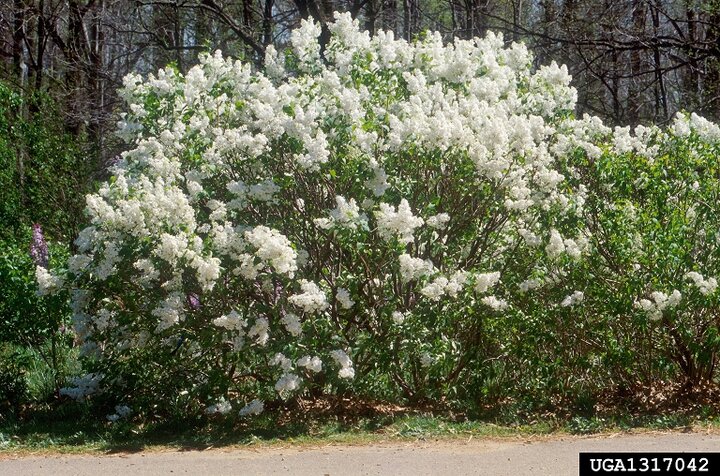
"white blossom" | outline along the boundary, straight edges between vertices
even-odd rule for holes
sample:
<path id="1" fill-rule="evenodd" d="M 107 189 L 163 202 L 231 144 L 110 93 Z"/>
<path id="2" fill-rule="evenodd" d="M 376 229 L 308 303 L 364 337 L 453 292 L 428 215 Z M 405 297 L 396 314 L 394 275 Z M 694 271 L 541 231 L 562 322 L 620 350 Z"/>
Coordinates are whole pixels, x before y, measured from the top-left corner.
<path id="1" fill-rule="evenodd" d="M 674 308 L 679 304 L 682 298 L 682 294 L 677 290 L 675 290 L 669 295 L 659 291 L 655 291 L 650 294 L 651 299 L 641 299 L 635 302 L 635 307 L 642 310 L 647 313 L 652 320 L 657 320 L 661 319 L 665 310 Z"/>
<path id="2" fill-rule="evenodd" d="M 289 372 L 292 368 L 292 363 L 290 359 L 289 359 L 281 353 L 276 353 L 274 357 L 269 361 L 270 365 L 275 365 L 281 367 L 284 372 Z"/>
<path id="3" fill-rule="evenodd" d="M 445 289 L 448 284 L 448 279 L 442 276 L 439 276 L 432 282 L 423 287 L 420 292 L 425 296 L 431 300 L 436 301 L 440 299 L 445 293 Z"/>
<path id="4" fill-rule="evenodd" d="M 357 229 L 358 226 L 365 227 L 367 224 L 367 217 L 363 214 L 361 214 L 359 208 L 354 199 L 347 200 L 343 197 L 338 195 L 335 198 L 337 204 L 336 208 L 330 211 L 330 218 L 332 225 L 350 229 Z"/>
<path id="5" fill-rule="evenodd" d="M 440 230 L 446 228 L 448 221 L 449 223 L 450 218 L 449 214 L 445 213 L 439 213 L 441 214 L 434 215 L 430 217 L 426 220 L 426 223 L 429 227 Z"/>
<path id="6" fill-rule="evenodd" d="M 306 368 L 308 370 L 316 373 L 322 371 L 322 362 L 320 358 L 316 356 L 311 357 L 309 356 L 305 356 L 297 360 L 297 366 Z"/>
<path id="7" fill-rule="evenodd" d="M 221 327 L 228 330 L 235 331 L 241 331 L 247 326 L 247 322 L 237 311 L 233 310 L 227 314 L 215 319 L 212 321 L 215 326 Z"/>
<path id="8" fill-rule="evenodd" d="M 481 299 L 481 302 L 490 307 L 494 310 L 499 311 L 507 309 L 509 306 L 507 302 L 494 296 L 486 296 Z"/>
<path id="9" fill-rule="evenodd" d="M 259 345 L 264 346 L 268 342 L 269 336 L 269 323 L 266 317 L 258 317 L 255 321 L 254 325 L 248 330 L 247 335 L 250 338 L 254 338 Z"/>
<path id="10" fill-rule="evenodd" d="M 396 210 L 393 206 L 383 203 L 380 204 L 380 210 L 375 212 L 378 227 L 378 231 L 381 237 L 387 240 L 397 236 L 401 243 L 410 243 L 413 239 L 413 231 L 424 223 L 423 219 L 413 215 L 407 200 L 402 199 Z"/>
<path id="11" fill-rule="evenodd" d="M 72 378 L 71 381 L 72 386 L 68 387 L 64 387 L 59 390 L 60 395 L 64 395 L 76 400 L 82 400 L 98 391 L 100 382 L 103 378 L 103 374 L 90 373 L 80 377 Z"/>
<path id="12" fill-rule="evenodd" d="M 571 294 L 567 296 L 563 300 L 560 305 L 563 307 L 567 307 L 575 305 L 581 303 L 584 299 L 584 293 L 580 291 L 576 291 Z"/>
<path id="13" fill-rule="evenodd" d="M 239 416 L 247 416 L 258 415 L 264 411 L 264 403 L 258 399 L 254 399 L 249 403 L 242 408 L 239 412 Z"/>
<path id="14" fill-rule="evenodd" d="M 379 197 L 383 196 L 385 192 L 389 187 L 389 185 L 387 181 L 388 177 L 384 169 L 376 164 L 371 164 L 374 165 L 373 170 L 373 177 L 365 182 L 365 186 L 372 191 L 374 196 Z"/>
<path id="15" fill-rule="evenodd" d="M 38 284 L 38 295 L 42 296 L 51 294 L 61 289 L 64 285 L 65 281 L 63 277 L 51 274 L 48 270 L 41 266 L 36 266 L 35 276 Z"/>
<path id="16" fill-rule="evenodd" d="M 344 288 L 338 288 L 336 295 L 336 298 L 340 305 L 344 309 L 348 309 L 352 308 L 355 303 L 351 298 L 350 294 L 348 290 Z"/>
<path id="17" fill-rule="evenodd" d="M 520 283 L 519 288 L 522 293 L 542 287 L 543 283 L 542 279 L 535 278 L 531 278 Z"/>
<path id="18" fill-rule="evenodd" d="M 432 365 L 435 361 L 435 360 L 427 351 L 420 356 L 420 363 L 422 367 L 426 368 Z"/>
<path id="19" fill-rule="evenodd" d="M 551 258 L 558 256 L 566 251 L 566 246 L 565 242 L 560 234 L 556 229 L 552 229 L 550 233 L 550 239 L 548 244 L 545 249 L 547 253 Z"/>
<path id="20" fill-rule="evenodd" d="M 428 260 L 423 260 L 419 258 L 415 258 L 407 254 L 403 254 L 399 256 L 400 272 L 401 278 L 403 282 L 407 282 L 418 279 L 424 276 L 434 273 L 435 269 L 434 265 Z"/>
<path id="21" fill-rule="evenodd" d="M 703 295 L 709 295 L 714 293 L 717 288 L 718 284 L 716 278 L 710 277 L 712 278 L 705 279 L 700 273 L 692 271 L 685 274 L 685 278 L 691 280 Z"/>
<path id="22" fill-rule="evenodd" d="M 305 312 L 312 313 L 325 310 L 329 307 L 326 296 L 322 290 L 313 282 L 305 280 L 300 280 L 300 287 L 303 292 L 299 294 L 295 294 L 289 297 L 288 301 L 292 304 L 300 308 Z"/>
<path id="23" fill-rule="evenodd" d="M 205 413 L 209 415 L 215 414 L 219 414 L 224 415 L 228 413 L 232 410 L 232 405 L 227 401 L 226 401 L 224 397 L 220 397 L 216 403 L 208 406 L 205 410 Z"/>
<path id="24" fill-rule="evenodd" d="M 352 361 L 345 351 L 339 349 L 331 352 L 330 354 L 333 359 L 340 367 L 338 375 L 341 378 L 350 379 L 354 378 L 355 374 Z"/>
<path id="25" fill-rule="evenodd" d="M 286 274 L 292 277 L 297 268 L 296 260 L 297 254 L 286 237 L 277 231 L 264 226 L 258 226 L 253 229 L 245 233 L 246 240 L 256 248 L 256 256 L 272 265 L 276 272 L 282 274 Z"/>
<path id="26" fill-rule="evenodd" d="M 291 335 L 296 337 L 302 335 L 302 325 L 299 318 L 296 314 L 287 312 L 289 313 L 285 313 L 281 319 L 281 321 L 286 329 Z"/>
<path id="27" fill-rule="evenodd" d="M 299 388 L 301 382 L 300 378 L 296 375 L 291 373 L 287 373 L 282 375 L 275 385 L 275 390 L 282 395 L 289 393 Z"/>
<path id="28" fill-rule="evenodd" d="M 500 272 L 496 272 L 484 273 L 479 274 L 475 276 L 475 291 L 481 294 L 486 292 L 495 286 L 500 280 Z"/>

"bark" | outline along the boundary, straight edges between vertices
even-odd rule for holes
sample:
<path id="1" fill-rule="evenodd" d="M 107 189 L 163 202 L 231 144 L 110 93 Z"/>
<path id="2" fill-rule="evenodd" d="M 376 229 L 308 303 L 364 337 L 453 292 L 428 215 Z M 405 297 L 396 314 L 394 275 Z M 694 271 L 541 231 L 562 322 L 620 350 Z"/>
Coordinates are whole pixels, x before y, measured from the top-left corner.
<path id="1" fill-rule="evenodd" d="M 12 52 L 13 72 L 19 83 L 23 86 L 24 80 L 24 72 L 25 62 L 23 50 L 25 17 L 25 6 L 23 0 L 13 0 L 13 20 L 12 43 Z"/>
<path id="2" fill-rule="evenodd" d="M 266 0 L 264 4 L 263 15 L 263 45 L 268 45 L 272 43 L 273 39 L 273 0 Z"/>
<path id="3" fill-rule="evenodd" d="M 382 12 L 382 21 L 383 29 L 387 31 L 392 31 L 397 34 L 397 0 L 385 0 Z"/>
<path id="4" fill-rule="evenodd" d="M 365 20 L 364 29 L 368 31 L 372 37 L 375 35 L 375 26 L 378 13 L 377 10 L 376 0 L 369 0 L 366 4 Z"/>
<path id="5" fill-rule="evenodd" d="M 665 122 L 668 118 L 667 96 L 663 72 L 662 57 L 660 50 L 657 44 L 653 46 L 653 54 L 655 77 L 656 83 L 655 87 L 656 105 L 656 121 Z M 663 7 L 660 0 L 656 0 L 653 6 L 652 13 L 653 28 L 656 36 L 660 35 L 660 26 L 659 9 Z"/>
<path id="6" fill-rule="evenodd" d="M 642 56 L 639 50 L 631 51 L 630 70 L 631 78 L 629 79 L 630 83 L 628 87 L 628 105 L 627 109 L 629 122 L 633 125 L 638 124 L 643 103 L 641 95 L 641 85 L 643 78 L 638 76 L 642 70 Z M 635 5 L 632 13 L 634 34 L 639 37 L 643 35 L 645 31 L 645 26 L 646 12 L 644 3 L 639 3 Z"/>

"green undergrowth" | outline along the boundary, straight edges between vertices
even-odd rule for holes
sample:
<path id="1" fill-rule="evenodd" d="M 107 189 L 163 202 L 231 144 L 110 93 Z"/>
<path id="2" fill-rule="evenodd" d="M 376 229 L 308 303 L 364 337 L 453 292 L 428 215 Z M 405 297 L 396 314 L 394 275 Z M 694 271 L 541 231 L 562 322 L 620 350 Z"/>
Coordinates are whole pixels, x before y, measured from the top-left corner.
<path id="1" fill-rule="evenodd" d="M 701 414 L 625 415 L 560 418 L 549 416 L 520 420 L 503 416 L 475 418 L 441 412 L 418 411 L 392 407 L 371 411 L 330 412 L 307 408 L 302 418 L 289 418 L 290 413 L 297 415 L 297 408 L 280 408 L 250 419 L 233 416 L 141 423 L 130 421 L 111 423 L 91 414 L 89 408 L 75 404 L 66 404 L 59 407 L 34 410 L 29 418 L 0 417 L 0 454 L 67 453 L 104 453 L 164 450 L 200 450 L 222 447 L 269 447 L 289 444 L 303 446 L 334 444 L 354 445 L 398 441 L 470 440 L 474 439 L 525 438 L 628 432 L 662 431 L 720 431 L 720 417 Z"/>

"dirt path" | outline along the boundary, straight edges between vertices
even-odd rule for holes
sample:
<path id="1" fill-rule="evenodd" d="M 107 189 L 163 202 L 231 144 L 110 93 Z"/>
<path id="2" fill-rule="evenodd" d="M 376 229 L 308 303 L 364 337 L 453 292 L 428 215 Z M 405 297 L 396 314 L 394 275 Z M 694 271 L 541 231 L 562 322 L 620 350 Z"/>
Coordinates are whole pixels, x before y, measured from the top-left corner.
<path id="1" fill-rule="evenodd" d="M 434 441 L 403 443 L 396 442 L 363 446 L 344 446 L 235 449 L 216 449 L 203 451 L 134 453 L 130 454 L 26 457 L 0 460 L 0 476 L 50 475 L 54 476 L 77 475 L 174 475 L 178 474 L 225 475 L 287 474 L 300 475 L 455 475 L 473 474 L 502 475 L 578 475 L 578 451 L 720 451 L 720 435 L 699 433 L 666 433 L 662 434 L 620 435 L 587 438 L 573 437 L 533 440 L 506 440 Z"/>

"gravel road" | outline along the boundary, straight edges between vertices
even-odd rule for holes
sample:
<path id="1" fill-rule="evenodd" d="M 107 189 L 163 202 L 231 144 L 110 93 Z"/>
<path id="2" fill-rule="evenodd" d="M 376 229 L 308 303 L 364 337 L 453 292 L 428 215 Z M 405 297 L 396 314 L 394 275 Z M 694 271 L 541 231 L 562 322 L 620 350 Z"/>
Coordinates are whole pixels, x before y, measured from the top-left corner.
<path id="1" fill-rule="evenodd" d="M 535 439 L 455 440 L 408 442 L 392 442 L 359 446 L 288 447 L 230 448 L 199 451 L 179 451 L 145 452 L 99 455 L 73 455 L 14 456 L 0 453 L 0 476 L 50 475 L 55 476 L 78 475 L 169 475 L 186 474 L 209 475 L 253 475 L 276 474 L 309 475 L 475 475 L 578 475 L 578 452 L 583 451 L 720 451 L 720 434 L 690 433 L 666 433 L 631 435 L 622 434 L 598 437 L 555 437 Z"/>

